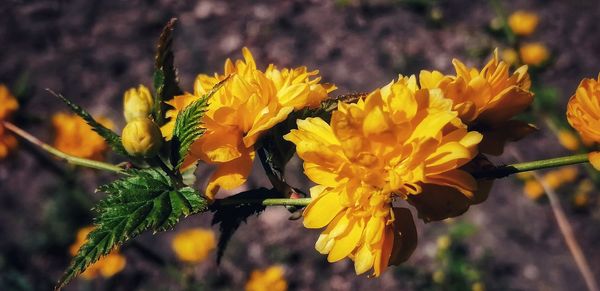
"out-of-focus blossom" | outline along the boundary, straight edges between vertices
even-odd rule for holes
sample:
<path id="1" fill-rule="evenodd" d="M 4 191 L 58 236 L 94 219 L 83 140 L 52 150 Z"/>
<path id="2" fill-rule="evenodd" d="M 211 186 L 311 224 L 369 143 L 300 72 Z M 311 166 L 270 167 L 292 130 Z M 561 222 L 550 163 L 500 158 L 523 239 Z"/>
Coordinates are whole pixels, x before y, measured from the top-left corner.
<path id="1" fill-rule="evenodd" d="M 211 229 L 193 228 L 188 230 L 182 231 L 177 233 L 171 243 L 172 250 L 174 251 L 178 259 L 184 262 L 191 263 L 198 263 L 204 261 L 215 247 L 216 243 L 214 233 Z"/>
<path id="2" fill-rule="evenodd" d="M 518 10 L 511 14 L 508 19 L 508 23 L 511 29 L 516 35 L 523 36 L 528 36 L 532 34 L 535 30 L 537 26 L 539 21 L 539 17 L 536 13 L 520 10 Z"/>
<path id="3" fill-rule="evenodd" d="M 245 291 L 285 291 L 289 288 L 286 280 L 284 276 L 285 272 L 284 268 L 280 266 L 272 266 L 262 270 L 254 270 L 251 275 L 245 286 Z"/>
<path id="4" fill-rule="evenodd" d="M 524 192 L 527 197 L 533 200 L 537 200 L 538 199 L 544 194 L 544 190 L 542 185 L 541 184 L 541 183 L 534 179 L 525 182 L 524 188 Z"/>
<path id="5" fill-rule="evenodd" d="M 519 48 L 519 52 L 521 60 L 524 64 L 535 66 L 539 66 L 548 60 L 550 56 L 550 52 L 546 46 L 542 43 L 538 42 L 528 43 L 524 44 Z"/>
<path id="6" fill-rule="evenodd" d="M 54 146 L 59 150 L 68 154 L 79 157 L 98 160 L 102 160 L 104 154 L 108 147 L 104 139 L 95 132 L 92 129 L 82 118 L 75 114 L 57 113 L 52 116 L 52 123 L 55 131 Z M 107 128 L 114 128 L 113 123 L 108 118 L 100 117 L 96 120 Z"/>
<path id="7" fill-rule="evenodd" d="M 13 149 L 17 146 L 17 140 L 13 135 L 9 134 L 7 130 L 3 127 L 2 121 L 6 120 L 18 109 L 19 105 L 16 99 L 10 92 L 8 88 L 4 85 L 0 83 L 0 160 L 4 159 L 10 152 Z"/>
<path id="8" fill-rule="evenodd" d="M 126 258 L 120 254 L 118 250 L 114 250 L 107 255 L 101 258 L 86 269 L 81 275 L 82 278 L 89 280 L 96 278 L 100 276 L 107 278 L 111 277 L 120 272 L 126 267 Z M 75 256 L 80 247 L 85 243 L 88 235 L 94 228 L 93 226 L 89 226 L 80 229 L 77 233 L 75 242 L 70 247 L 70 252 L 72 256 Z"/>
<path id="9" fill-rule="evenodd" d="M 561 145 L 567 149 L 572 151 L 576 151 L 579 149 L 580 145 L 578 138 L 569 130 L 561 129 L 563 130 L 559 130 L 557 136 L 559 141 Z"/>
<path id="10" fill-rule="evenodd" d="M 514 49 L 510 48 L 506 48 L 501 51 L 501 57 L 503 61 L 510 65 L 514 65 L 518 63 L 519 59 L 519 55 L 518 54 Z"/>

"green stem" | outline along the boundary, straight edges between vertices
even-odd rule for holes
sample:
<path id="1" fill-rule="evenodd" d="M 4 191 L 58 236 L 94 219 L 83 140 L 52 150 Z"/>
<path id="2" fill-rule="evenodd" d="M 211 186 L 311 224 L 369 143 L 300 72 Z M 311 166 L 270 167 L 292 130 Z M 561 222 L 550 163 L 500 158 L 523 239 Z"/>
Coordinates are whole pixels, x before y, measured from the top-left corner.
<path id="1" fill-rule="evenodd" d="M 19 136 L 55 156 L 68 162 L 68 163 L 85 167 L 117 173 L 124 174 L 124 170 L 120 167 L 110 164 L 98 161 L 77 157 L 70 155 L 59 150 L 41 141 L 32 135 L 13 124 L 4 120 L 3 124 L 6 128 L 14 133 Z"/>
<path id="2" fill-rule="evenodd" d="M 588 154 L 579 154 L 575 155 L 541 160 L 513 164 L 507 165 L 497 166 L 489 170 L 486 170 L 472 174 L 476 178 L 502 178 L 517 173 L 530 171 L 550 168 L 583 163 L 589 162 Z"/>
<path id="3" fill-rule="evenodd" d="M 312 198 L 267 198 L 245 199 L 234 199 L 228 198 L 230 199 L 224 199 L 216 200 L 215 203 L 218 203 L 223 206 L 226 205 L 252 204 L 260 204 L 266 206 L 307 206 L 310 202 Z"/>
<path id="4" fill-rule="evenodd" d="M 499 0 L 489 0 L 490 3 L 492 7 L 493 7 L 496 14 L 500 19 L 502 27 L 508 42 L 512 47 L 515 47 L 517 40 L 514 33 L 513 32 L 509 26 L 507 20 L 507 14 Z"/>

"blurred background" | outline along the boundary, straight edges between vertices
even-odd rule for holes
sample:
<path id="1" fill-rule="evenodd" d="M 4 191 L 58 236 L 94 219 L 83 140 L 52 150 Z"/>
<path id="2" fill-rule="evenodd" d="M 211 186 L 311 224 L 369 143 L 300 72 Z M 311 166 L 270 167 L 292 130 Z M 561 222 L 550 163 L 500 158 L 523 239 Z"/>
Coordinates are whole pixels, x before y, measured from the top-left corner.
<path id="1" fill-rule="evenodd" d="M 221 72 L 226 58 L 241 58 L 241 47 L 249 47 L 261 69 L 272 63 L 281 67 L 302 66 L 320 70 L 324 81 L 334 83 L 340 88 L 332 95 L 370 91 L 401 75 L 417 74 L 423 69 L 453 73 L 451 59 L 458 58 L 469 65 L 481 67 L 498 47 L 501 58 L 513 64 L 529 63 L 537 96 L 529 117 L 541 130 L 514 145 L 525 161 L 569 154 L 579 148 L 564 119 L 565 104 L 583 77 L 595 78 L 600 70 L 600 7 L 596 1 L 573 0 L 499 1 L 426 0 L 248 1 L 171 1 L 167 0 L 97 1 L 4 0 L 0 5 L 0 79 L 19 100 L 20 108 L 12 121 L 51 145 L 56 136 L 56 126 L 49 122 L 56 112 L 68 112 L 66 107 L 43 89 L 50 88 L 70 98 L 96 115 L 110 118 L 119 132 L 123 125 L 122 92 L 141 83 L 151 88 L 155 43 L 163 26 L 171 17 L 178 17 L 174 40 L 175 61 L 183 90 L 191 91 L 196 74 Z M 313 248 L 319 232 L 304 229 L 299 221 L 288 221 L 289 213 L 284 207 L 274 207 L 247 220 L 234 235 L 219 267 L 214 250 L 201 260 L 186 263 L 173 248 L 175 236 L 193 228 L 210 229 L 211 214 L 188 217 L 173 230 L 155 235 L 144 234 L 118 251 L 127 263 L 116 272 L 74 281 L 66 290 L 242 290 L 254 271 L 275 266 L 290 290 L 580 290 L 586 287 L 558 228 L 549 203 L 530 176 L 519 176 L 497 180 L 488 200 L 457 219 L 426 224 L 418 220 L 419 244 L 411 260 L 375 279 L 355 275 L 350 260 L 331 264 Z M 103 196 L 93 189 L 112 179 L 112 175 L 87 169 L 69 167 L 20 139 L 18 148 L 0 162 L 0 290 L 50 290 L 68 264 L 78 230 L 92 223 L 91 206 Z M 600 208 L 597 183 L 586 178 L 588 169 L 580 165 L 567 172 L 542 172 L 546 180 L 552 181 L 596 279 L 600 276 Z M 502 20 L 519 9 L 533 13 L 540 20 L 534 31 L 515 34 Z M 294 159 L 290 164 L 290 184 L 305 190 L 310 186 L 300 174 L 301 163 Z M 262 170 L 257 166 L 246 189 L 269 185 Z M 517 159 L 507 152 L 493 161 L 512 164 Z M 200 183 L 210 169 L 199 169 Z M 117 164 L 118 158 L 109 155 L 106 159 Z"/>

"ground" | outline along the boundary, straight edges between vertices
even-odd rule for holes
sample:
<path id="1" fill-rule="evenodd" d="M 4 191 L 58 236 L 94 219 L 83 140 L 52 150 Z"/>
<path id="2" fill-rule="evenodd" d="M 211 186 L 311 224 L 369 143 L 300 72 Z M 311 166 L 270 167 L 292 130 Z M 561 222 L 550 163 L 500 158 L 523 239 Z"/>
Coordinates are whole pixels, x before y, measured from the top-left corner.
<path id="1" fill-rule="evenodd" d="M 49 1 L 9 0 L 0 4 L 4 16 L 0 20 L 0 81 L 13 87 L 23 83 L 27 89 L 20 113 L 15 122 L 44 140 L 52 141 L 52 131 L 48 120 L 54 112 L 68 110 L 44 89 L 49 88 L 71 98 L 95 114 L 108 116 L 122 128 L 121 100 L 123 91 L 139 84 L 151 85 L 155 43 L 162 26 L 172 17 L 179 18 L 174 39 L 176 62 L 183 89 L 190 91 L 196 74 L 221 71 L 226 57 L 239 58 L 242 46 L 250 48 L 260 66 L 305 66 L 320 70 L 324 80 L 338 85 L 337 94 L 369 91 L 388 82 L 399 74 L 414 74 L 423 69 L 451 70 L 451 59 L 456 57 L 472 65 L 480 65 L 502 41 L 486 28 L 495 12 L 486 1 L 433 1 L 444 16 L 439 24 L 431 21 L 429 8 L 393 0 L 347 1 Z M 90 223 L 90 202 L 102 197 L 92 189 L 111 178 L 109 174 L 98 174 L 90 170 L 74 170 L 21 141 L 21 149 L 11 158 L 0 163 L 0 284 L 3 290 L 45 290 L 50 288 L 69 263 L 68 246 L 73 240 L 75 228 Z M 303 230 L 300 221 L 288 221 L 288 212 L 283 208 L 273 208 L 247 222 L 235 236 L 220 266 L 211 259 L 190 271 L 209 290 L 240 290 L 252 269 L 275 264 L 284 264 L 291 290 L 409 290 L 422 288 L 419 272 L 436 269 L 432 259 L 437 236 L 446 233 L 453 223 L 418 223 L 420 243 L 415 254 L 403 267 L 393 269 L 377 279 L 355 276 L 350 261 L 330 264 L 312 248 L 319 232 Z M 488 258 L 481 270 L 488 290 L 577 290 L 586 288 L 559 231 L 548 203 L 531 201 L 523 195 L 520 184 L 511 177 L 496 182 L 488 201 L 473 207 L 459 220 L 476 226 L 477 232 L 466 240 L 469 259 Z M 539 84 L 557 89 L 561 100 L 556 112 L 563 113 L 567 100 L 583 77 L 595 77 L 600 69 L 600 40 L 597 36 L 600 7 L 593 1 L 501 1 L 506 10 L 530 9 L 541 16 L 539 31 L 527 40 L 543 41 L 551 50 L 553 57 L 548 67 L 539 74 Z M 67 290 L 153 290 L 159 285 L 161 289 L 178 290 L 184 286 L 173 275 L 172 267 L 155 265 L 141 249 L 147 249 L 174 263 L 168 243 L 176 231 L 194 226 L 210 226 L 210 217 L 206 215 L 189 218 L 173 231 L 139 238 L 136 245 L 123 247 L 129 262 L 126 270 L 112 279 L 92 283 L 74 282 Z M 600 238 L 598 204 L 594 204 L 586 211 L 574 211 L 565 195 L 562 200 L 577 237 L 596 277 L 600 277 L 600 251 L 595 245 Z M 526 161 L 568 154 L 540 121 L 540 132 L 514 145 Z M 261 170 L 256 166 L 250 185 L 267 185 Z M 307 180 L 290 175 L 291 182 L 301 188 L 308 189 Z M 516 160 L 511 154 L 493 160 L 507 164 Z M 300 164 L 296 161 L 289 166 L 299 173 Z"/>

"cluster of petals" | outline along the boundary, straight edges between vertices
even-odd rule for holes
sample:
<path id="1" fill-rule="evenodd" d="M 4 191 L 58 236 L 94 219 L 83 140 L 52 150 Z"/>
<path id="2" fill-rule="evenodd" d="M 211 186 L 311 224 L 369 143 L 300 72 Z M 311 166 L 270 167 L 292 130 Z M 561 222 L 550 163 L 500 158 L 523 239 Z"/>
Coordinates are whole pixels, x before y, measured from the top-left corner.
<path id="1" fill-rule="evenodd" d="M 438 88 L 442 90 L 445 97 L 451 99 L 453 103 L 453 109 L 457 111 L 461 120 L 471 128 L 475 129 L 484 134 L 484 139 L 480 148 L 480 152 L 492 154 L 501 154 L 506 141 L 512 141 L 520 139 L 534 130 L 532 126 L 524 122 L 511 119 L 524 111 L 532 104 L 534 94 L 530 90 L 531 84 L 527 66 L 518 67 L 511 75 L 510 65 L 500 60 L 496 50 L 491 60 L 480 70 L 467 66 L 455 58 L 452 62 L 456 71 L 456 75 L 445 75 L 437 71 L 421 71 L 419 78 L 422 88 Z"/>
<path id="2" fill-rule="evenodd" d="M 335 90 L 334 86 L 319 83 L 318 71 L 310 71 L 305 67 L 290 69 L 280 69 L 270 64 L 265 71 L 259 70 L 250 51 L 244 47 L 243 52 L 244 59 L 233 62 L 229 59 L 225 63 L 223 74 L 207 75 L 198 75 L 194 85 L 194 92 L 178 96 L 167 103 L 174 108 L 166 113 L 170 120 L 162 129 L 164 137 L 170 138 L 177 114 L 189 104 L 205 95 L 219 82 L 229 78 L 219 90 L 210 99 L 208 109 L 202 120 L 205 133 L 192 146 L 185 165 L 189 165 L 199 160 L 216 165 L 217 169 L 208 182 L 206 194 L 211 199 L 221 189 L 233 189 L 243 184 L 250 172 L 255 154 L 254 147 L 262 133 L 268 130 L 284 120 L 295 110 L 319 106 L 321 101 L 325 99 L 330 91 Z"/>
<path id="3" fill-rule="evenodd" d="M 401 77 L 399 80 L 373 92 L 355 104 L 338 103 L 338 110 L 333 112 L 330 124 L 319 118 L 310 118 L 297 121 L 298 128 L 283 137 L 295 144 L 298 155 L 304 162 L 305 174 L 318 185 L 310 189 L 313 199 L 304 212 L 304 225 L 308 228 L 325 228 L 316 243 L 317 251 L 328 255 L 328 261 L 334 262 L 349 256 L 354 262 L 355 270 L 358 275 L 373 269 L 373 276 L 378 276 L 390 265 L 396 264 L 408 258 L 416 246 L 415 229 L 411 214 L 407 209 L 394 206 L 394 200 L 407 200 L 420 210 L 420 216 L 441 219 L 463 213 L 467 208 L 453 209 L 439 209 L 453 204 L 445 193 L 452 192 L 461 196 L 462 201 L 472 200 L 477 189 L 477 181 L 461 167 L 473 160 L 478 153 L 477 147 L 483 137 L 479 132 L 469 131 L 452 107 L 452 100 L 444 97 L 442 90 L 435 88 L 419 88 L 415 77 Z"/>
<path id="4" fill-rule="evenodd" d="M 579 134 L 585 144 L 590 145 L 600 143 L 600 73 L 597 79 L 586 78 L 582 80 L 575 93 L 570 99 L 567 106 L 567 119 L 570 124 Z M 590 152 L 589 157 L 590 163 L 598 170 L 600 170 L 600 152 Z"/>

